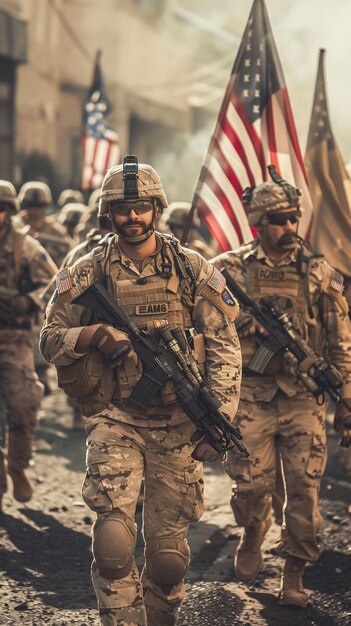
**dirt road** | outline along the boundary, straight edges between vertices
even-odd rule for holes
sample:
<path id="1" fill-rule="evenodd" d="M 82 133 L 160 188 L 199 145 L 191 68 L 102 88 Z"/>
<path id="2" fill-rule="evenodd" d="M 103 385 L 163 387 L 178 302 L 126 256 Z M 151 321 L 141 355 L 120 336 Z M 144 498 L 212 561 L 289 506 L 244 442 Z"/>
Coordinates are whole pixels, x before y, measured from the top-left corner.
<path id="1" fill-rule="evenodd" d="M 90 581 L 90 527 L 94 517 L 81 501 L 80 492 L 84 469 L 85 443 L 84 433 L 71 431 L 72 416 L 63 393 L 58 391 L 44 401 L 36 444 L 35 465 L 29 470 L 35 489 L 35 496 L 28 506 L 15 503 L 9 495 L 4 498 L 5 514 L 0 517 L 0 624 L 8 626 L 99 626 L 95 598 Z M 274 524 L 265 541 L 265 560 L 263 570 L 253 585 L 249 587 L 236 581 L 232 568 L 232 556 L 239 539 L 239 530 L 235 525 L 229 505 L 230 481 L 220 466 L 209 466 L 205 468 L 206 510 L 202 520 L 191 528 L 189 536 L 192 552 L 192 564 L 188 574 L 188 592 L 179 617 L 179 626 L 308 626 L 312 625 L 347 626 L 351 625 L 351 598 L 350 587 L 351 571 L 350 516 L 348 509 L 350 502 L 350 476 L 342 468 L 335 438 L 330 436 L 330 458 L 322 489 L 322 510 L 325 520 L 321 534 L 322 556 L 317 563 L 307 568 L 305 579 L 306 585 L 312 592 L 314 607 L 305 611 L 295 611 L 279 607 L 276 600 L 282 561 L 269 551 L 279 535 L 279 528 Z M 138 564 L 142 564 L 142 541 L 139 537 L 137 556 Z"/>

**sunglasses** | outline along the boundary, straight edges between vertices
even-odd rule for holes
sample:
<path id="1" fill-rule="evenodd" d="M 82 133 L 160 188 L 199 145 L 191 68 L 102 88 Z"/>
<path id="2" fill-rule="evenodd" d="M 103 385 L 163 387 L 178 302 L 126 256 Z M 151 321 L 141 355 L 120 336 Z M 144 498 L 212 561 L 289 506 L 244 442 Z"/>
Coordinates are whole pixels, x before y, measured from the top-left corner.
<path id="1" fill-rule="evenodd" d="M 127 217 L 132 209 L 137 215 L 141 215 L 153 210 L 154 206 L 153 202 L 146 200 L 138 200 L 136 201 L 129 201 L 128 203 L 122 202 L 113 202 L 110 204 L 110 208 L 113 213 L 117 215 Z"/>
<path id="2" fill-rule="evenodd" d="M 272 225 L 282 226 L 286 225 L 289 220 L 291 224 L 297 224 L 299 221 L 299 217 L 297 213 L 275 213 L 277 214 L 272 214 L 267 216 L 268 223 Z"/>

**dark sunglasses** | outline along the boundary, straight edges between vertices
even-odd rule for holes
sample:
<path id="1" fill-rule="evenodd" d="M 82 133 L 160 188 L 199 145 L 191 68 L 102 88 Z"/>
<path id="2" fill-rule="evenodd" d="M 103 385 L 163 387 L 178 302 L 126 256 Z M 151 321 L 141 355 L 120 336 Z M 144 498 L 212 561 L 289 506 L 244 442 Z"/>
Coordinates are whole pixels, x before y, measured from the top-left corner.
<path id="1" fill-rule="evenodd" d="M 267 216 L 268 223 L 272 225 L 282 226 L 286 225 L 289 220 L 291 224 L 295 224 L 299 222 L 299 215 L 296 213 L 275 213 L 277 214 L 272 214 Z"/>
<path id="2" fill-rule="evenodd" d="M 110 208 L 113 213 L 117 215 L 123 216 L 127 217 L 132 209 L 137 215 L 140 215 L 146 213 L 154 209 L 154 205 L 152 201 L 146 200 L 138 200 L 136 201 L 129 201 L 128 203 L 122 202 L 113 202 L 110 204 Z"/>

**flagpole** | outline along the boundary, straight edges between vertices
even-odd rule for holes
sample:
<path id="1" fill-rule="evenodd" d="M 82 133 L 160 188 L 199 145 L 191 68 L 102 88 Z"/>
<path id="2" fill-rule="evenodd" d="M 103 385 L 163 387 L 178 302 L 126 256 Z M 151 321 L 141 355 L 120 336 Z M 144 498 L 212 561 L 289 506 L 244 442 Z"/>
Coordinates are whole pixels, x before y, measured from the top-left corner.
<path id="1" fill-rule="evenodd" d="M 182 236 L 180 243 L 184 246 L 187 242 L 188 235 L 191 227 L 192 225 L 195 209 L 196 209 L 196 205 L 194 201 L 193 200 L 191 207 L 190 211 L 189 211 Z"/>

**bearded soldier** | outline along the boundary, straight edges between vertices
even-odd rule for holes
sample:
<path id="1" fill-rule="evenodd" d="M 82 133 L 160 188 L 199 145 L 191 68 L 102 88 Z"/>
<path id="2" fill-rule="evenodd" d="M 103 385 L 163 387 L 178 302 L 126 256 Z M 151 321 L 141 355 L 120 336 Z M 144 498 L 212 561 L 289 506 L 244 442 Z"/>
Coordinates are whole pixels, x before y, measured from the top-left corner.
<path id="1" fill-rule="evenodd" d="M 25 502 L 31 499 L 32 487 L 24 471 L 27 467 L 32 455 L 32 443 L 35 431 L 37 411 L 40 405 L 43 391 L 34 369 L 33 349 L 30 334 L 31 323 L 34 314 L 42 309 L 43 303 L 41 292 L 58 269 L 42 246 L 30 236 L 13 228 L 11 217 L 19 209 L 14 187 L 10 182 L 1 180 L 0 185 L 0 370 L 0 394 L 5 406 L 8 431 L 8 451 L 6 464 L 4 452 L 0 449 L 0 511 L 2 497 L 6 490 L 6 469 L 13 482 L 13 497 L 20 502 Z M 6 427 L 2 428 L 3 439 L 6 439 Z"/>
<path id="2" fill-rule="evenodd" d="M 325 405 L 320 406 L 315 399 L 297 379 L 293 358 L 280 352 L 273 357 L 262 375 L 250 370 L 249 364 L 261 344 L 263 328 L 257 328 L 252 319 L 252 325 L 240 336 L 243 358 L 243 381 L 240 406 L 237 417 L 251 455 L 247 460 L 229 453 L 227 471 L 235 481 L 231 503 L 237 523 L 244 528 L 241 540 L 235 556 L 234 566 L 237 577 L 245 583 L 255 578 L 262 566 L 261 545 L 271 523 L 270 513 L 275 482 L 275 463 L 277 454 L 281 456 L 285 482 L 284 522 L 279 550 L 285 561 L 279 598 L 280 604 L 307 607 L 308 596 L 303 587 L 302 578 L 306 562 L 318 560 L 317 536 L 321 520 L 318 504 L 319 487 L 326 461 Z M 288 315 L 293 326 L 315 352 L 321 355 L 327 351 L 329 360 L 344 377 L 343 394 L 345 399 L 351 398 L 351 338 L 347 304 L 342 294 L 342 277 L 328 265 L 324 258 L 314 255 L 297 234 L 300 215 L 300 191 L 283 180 L 275 173 L 273 180 L 247 189 L 243 197 L 249 215 L 249 224 L 257 229 L 258 239 L 231 252 L 220 255 L 212 261 L 217 268 L 224 267 L 235 281 L 258 303 L 261 298 L 276 294 L 283 309 Z M 350 432 L 347 427 L 348 410 L 340 404 L 335 418 L 345 446 L 349 444 Z"/>
<path id="3" fill-rule="evenodd" d="M 183 329 L 192 339 L 199 367 L 206 366 L 208 378 L 222 405 L 222 410 L 232 420 L 236 412 L 241 374 L 240 350 L 233 322 L 237 315 L 237 305 L 228 295 L 220 273 L 195 252 L 181 247 L 177 240 L 154 232 L 154 222 L 168 205 L 159 177 L 150 165 L 138 164 L 135 157 L 127 156 L 124 163 L 108 170 L 103 182 L 99 207 L 100 215 L 109 216 L 114 234 L 110 234 L 89 254 L 57 275 L 57 290 L 49 306 L 41 337 L 41 349 L 46 358 L 57 366 L 60 385 L 70 394 L 79 396 L 82 412 L 87 418 L 88 445 L 86 477 L 83 488 L 83 499 L 98 516 L 93 528 L 93 582 L 98 601 L 101 623 L 105 626 L 170 626 L 176 624 L 177 612 L 184 595 L 184 576 L 188 566 L 190 553 L 186 538 L 189 523 L 200 518 L 203 508 L 201 460 L 211 458 L 213 449 L 202 439 L 193 442 L 195 427 L 176 404 L 171 381 L 165 384 L 144 410 L 133 409 L 128 404 L 128 398 L 143 373 L 141 362 L 132 350 L 128 335 L 99 320 L 94 312 L 71 301 L 99 277 L 132 321 L 152 337 L 157 326 L 164 320 Z M 135 510 L 143 476 L 145 476 L 145 491 L 143 532 L 145 543 L 145 565 L 140 582 L 133 555 L 136 541 Z"/>

